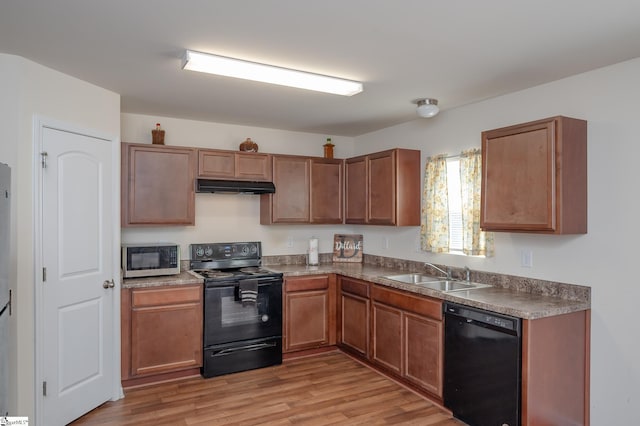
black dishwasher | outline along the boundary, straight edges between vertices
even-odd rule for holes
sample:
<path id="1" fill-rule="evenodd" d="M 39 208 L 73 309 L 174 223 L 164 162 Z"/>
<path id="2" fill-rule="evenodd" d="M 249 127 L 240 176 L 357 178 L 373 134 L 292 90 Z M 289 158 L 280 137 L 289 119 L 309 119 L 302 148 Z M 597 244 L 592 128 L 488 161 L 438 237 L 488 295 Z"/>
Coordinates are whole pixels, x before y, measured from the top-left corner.
<path id="1" fill-rule="evenodd" d="M 444 405 L 452 411 L 454 416 L 472 426 L 520 426 L 521 388 L 521 319 L 449 302 L 443 304 L 445 325 L 444 366 Z"/>

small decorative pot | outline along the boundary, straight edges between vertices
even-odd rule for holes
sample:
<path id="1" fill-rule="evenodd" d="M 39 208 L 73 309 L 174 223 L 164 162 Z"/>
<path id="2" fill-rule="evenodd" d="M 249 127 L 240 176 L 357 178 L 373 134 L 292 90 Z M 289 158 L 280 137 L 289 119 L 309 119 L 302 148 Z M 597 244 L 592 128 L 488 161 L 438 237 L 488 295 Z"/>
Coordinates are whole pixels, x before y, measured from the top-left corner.
<path id="1" fill-rule="evenodd" d="M 251 140 L 251 138 L 247 138 L 245 141 L 240 144 L 239 149 L 240 151 L 249 152 L 258 152 L 258 144 Z"/>

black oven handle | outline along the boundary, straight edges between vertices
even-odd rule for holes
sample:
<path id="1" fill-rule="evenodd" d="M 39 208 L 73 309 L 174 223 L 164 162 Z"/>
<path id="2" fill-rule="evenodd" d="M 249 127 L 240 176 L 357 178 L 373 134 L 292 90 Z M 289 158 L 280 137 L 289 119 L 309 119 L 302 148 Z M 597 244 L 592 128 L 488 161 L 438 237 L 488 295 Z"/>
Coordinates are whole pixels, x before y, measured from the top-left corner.
<path id="1" fill-rule="evenodd" d="M 270 343 L 261 343 L 242 346 L 224 349 L 212 355 L 212 357 L 229 355 L 236 352 L 245 351 L 252 351 L 261 350 L 267 348 L 272 348 L 276 346 L 275 341 Z"/>

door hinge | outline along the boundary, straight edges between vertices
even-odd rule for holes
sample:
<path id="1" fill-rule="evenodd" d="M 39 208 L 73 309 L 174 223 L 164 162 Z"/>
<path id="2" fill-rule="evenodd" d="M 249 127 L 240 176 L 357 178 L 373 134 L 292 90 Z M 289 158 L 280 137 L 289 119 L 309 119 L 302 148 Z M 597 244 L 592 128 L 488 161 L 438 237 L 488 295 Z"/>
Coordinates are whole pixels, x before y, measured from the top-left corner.
<path id="1" fill-rule="evenodd" d="M 47 396 L 47 383 L 48 382 L 44 381 L 43 380 L 42 387 L 43 396 Z"/>
<path id="2" fill-rule="evenodd" d="M 45 282 L 46 282 L 47 276 L 47 272 L 46 267 L 43 267 L 42 270 L 42 281 Z"/>
<path id="3" fill-rule="evenodd" d="M 41 157 L 41 164 L 43 169 L 46 169 L 47 167 L 47 159 L 48 153 L 43 151 L 43 152 L 40 153 Z"/>

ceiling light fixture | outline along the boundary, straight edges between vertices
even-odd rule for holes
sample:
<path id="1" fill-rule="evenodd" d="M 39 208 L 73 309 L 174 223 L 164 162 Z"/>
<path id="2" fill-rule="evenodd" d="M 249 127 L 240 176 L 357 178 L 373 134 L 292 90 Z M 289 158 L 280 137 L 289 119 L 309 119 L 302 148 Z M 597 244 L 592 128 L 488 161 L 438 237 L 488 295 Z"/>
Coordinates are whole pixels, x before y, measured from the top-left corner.
<path id="1" fill-rule="evenodd" d="M 181 68 L 188 70 L 203 72 L 219 75 L 299 88 L 347 96 L 351 96 L 361 92 L 363 88 L 362 83 L 329 76 L 311 73 L 264 64 L 199 52 L 186 50 Z"/>
<path id="2" fill-rule="evenodd" d="M 437 106 L 438 102 L 436 99 L 428 98 L 418 99 L 412 102 L 418 105 L 417 106 L 416 111 L 419 116 L 425 118 L 429 118 L 433 117 L 439 113 L 439 107 Z"/>

